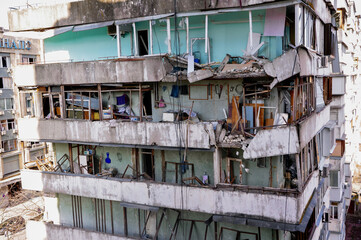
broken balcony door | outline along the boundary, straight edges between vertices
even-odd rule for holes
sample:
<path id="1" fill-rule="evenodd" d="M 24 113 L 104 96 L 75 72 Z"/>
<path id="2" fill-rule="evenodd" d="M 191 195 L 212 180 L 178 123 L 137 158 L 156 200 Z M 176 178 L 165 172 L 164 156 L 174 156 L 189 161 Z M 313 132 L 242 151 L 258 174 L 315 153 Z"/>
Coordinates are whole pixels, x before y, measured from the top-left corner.
<path id="1" fill-rule="evenodd" d="M 150 178 L 154 180 L 155 178 L 154 158 L 154 150 L 144 149 L 142 151 L 143 170 L 143 175 L 149 175 L 145 177 L 147 178 Z"/>
<path id="2" fill-rule="evenodd" d="M 148 36 L 148 30 L 140 30 L 142 31 L 138 31 L 138 50 L 139 56 L 148 55 L 149 53 Z"/>

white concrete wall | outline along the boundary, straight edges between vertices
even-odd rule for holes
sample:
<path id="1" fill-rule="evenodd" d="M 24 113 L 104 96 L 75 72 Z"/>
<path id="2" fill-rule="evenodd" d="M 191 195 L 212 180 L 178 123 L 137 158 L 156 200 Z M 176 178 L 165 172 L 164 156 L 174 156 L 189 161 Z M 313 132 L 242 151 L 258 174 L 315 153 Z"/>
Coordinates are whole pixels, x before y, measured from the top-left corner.
<path id="1" fill-rule="evenodd" d="M 178 132 L 178 124 L 174 123 L 133 122 L 126 122 L 116 121 L 112 123 L 108 121 L 67 120 L 63 120 L 57 119 L 53 120 L 39 119 L 33 118 L 27 119 L 18 119 L 19 138 L 23 141 L 46 141 L 50 142 L 57 141 L 97 143 L 124 144 L 129 145 L 150 145 L 166 147 L 179 147 Z M 193 124 L 189 124 L 188 143 L 188 148 L 210 149 L 211 145 L 215 145 L 215 139 L 213 127 L 211 123 L 197 123 Z M 183 147 L 185 145 L 187 125 L 186 123 L 181 123 L 182 143 Z"/>
<path id="2" fill-rule="evenodd" d="M 75 195 L 92 198 L 96 198 L 152 206 L 213 214 L 228 215 L 246 215 L 264 219 L 295 224 L 299 223 L 313 193 L 318 184 L 318 173 L 315 171 L 302 193 L 297 197 L 266 193 L 248 192 L 207 188 L 183 186 L 179 185 L 162 183 L 132 181 L 113 178 L 106 179 L 92 176 L 43 172 L 31 170 L 23 170 L 21 175 L 24 189 L 48 192 L 51 193 L 59 193 Z"/>
<path id="3" fill-rule="evenodd" d="M 80 240 L 85 239 L 89 240 L 93 239 L 100 240 L 98 239 L 107 240 L 131 240 L 136 238 L 130 238 L 107 234 L 99 232 L 95 232 L 77 228 L 67 227 L 59 225 L 56 225 L 49 223 L 32 221 L 28 221 L 26 225 L 26 239 L 31 240 L 49 240 L 76 239 Z"/>
<path id="4" fill-rule="evenodd" d="M 108 83 L 143 82 L 158 82 L 164 79 L 167 71 L 171 65 L 167 62 L 163 62 L 161 57 L 149 57 L 130 61 L 126 59 L 120 60 L 89 61 L 85 62 L 77 62 L 61 63 L 21 65 L 17 66 L 13 69 L 13 77 L 14 81 L 18 87 L 29 86 L 65 85 L 74 84 L 85 84 Z"/>

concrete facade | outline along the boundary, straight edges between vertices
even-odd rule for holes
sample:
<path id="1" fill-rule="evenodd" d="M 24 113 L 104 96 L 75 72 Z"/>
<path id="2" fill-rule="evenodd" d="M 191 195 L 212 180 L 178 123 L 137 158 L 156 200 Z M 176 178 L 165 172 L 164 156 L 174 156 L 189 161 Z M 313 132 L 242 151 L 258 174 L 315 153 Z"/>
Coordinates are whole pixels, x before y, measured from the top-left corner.
<path id="1" fill-rule="evenodd" d="M 18 65 L 22 64 L 30 58 L 34 59 L 36 58 L 40 60 L 40 56 L 42 48 L 40 41 L 41 40 L 23 37 L 14 37 L 3 29 L 0 33 L 0 56 L 1 60 L 0 67 L 0 79 L 1 83 L 0 90 L 0 112 L 1 130 L 0 139 L 1 143 L 0 152 L 0 184 L 2 187 L 2 194 L 7 197 L 8 188 L 16 183 L 20 182 L 19 170 L 23 168 L 24 153 L 24 149 L 18 140 L 18 127 L 17 120 L 19 108 L 16 103 L 17 95 L 17 90 L 14 86 L 12 75 L 13 69 Z M 1 205 L 6 208 L 7 203 Z"/>
<path id="2" fill-rule="evenodd" d="M 85 1 L 9 11 L 10 30 L 19 31 L 48 29 L 44 36 L 44 63 L 17 67 L 12 73 L 19 92 L 19 139 L 25 142 L 49 142 L 54 151 L 53 164 L 45 162 L 45 169 L 21 171 L 24 189 L 43 191 L 52 196 L 47 198 L 46 221 L 55 223 L 28 223 L 41 225 L 44 239 L 52 239 L 62 233 L 67 236 L 117 238 L 186 239 L 326 239 L 335 229 L 335 222 L 344 224 L 345 198 L 342 191 L 345 160 L 342 142 L 342 117 L 342 89 L 336 90 L 332 85 L 342 86 L 337 64 L 339 60 L 334 39 L 338 32 L 333 17 L 338 6 L 322 1 L 307 3 L 300 1 L 208 1 L 202 2 L 181 1 Z M 278 23 L 285 21 L 278 32 L 269 34 L 268 21 L 272 11 L 277 11 Z M 88 51 L 96 39 L 105 46 L 94 45 L 94 51 Z M 35 15 L 40 16 L 36 21 L 28 22 Z"/>

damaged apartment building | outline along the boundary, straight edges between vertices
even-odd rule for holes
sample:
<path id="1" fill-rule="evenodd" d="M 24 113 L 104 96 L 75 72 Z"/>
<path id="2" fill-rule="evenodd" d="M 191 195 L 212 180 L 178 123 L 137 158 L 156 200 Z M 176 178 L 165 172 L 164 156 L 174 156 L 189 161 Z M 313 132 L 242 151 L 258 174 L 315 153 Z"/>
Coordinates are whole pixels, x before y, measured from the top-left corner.
<path id="1" fill-rule="evenodd" d="M 85 0 L 9 11 L 10 31 L 40 31 L 43 37 L 42 62 L 16 66 L 12 74 L 18 92 L 19 116 L 18 123 L 19 139 L 24 142 L 49 142 L 53 153 L 21 173 L 23 188 L 45 192 L 45 218 L 42 222 L 31 221 L 27 223 L 27 239 L 71 239 L 75 238 L 120 239 L 293 239 L 344 239 L 344 221 L 351 193 L 343 189 L 345 140 L 337 122 L 331 118 L 332 100 L 337 94 L 333 76 L 340 75 L 336 18 L 336 1 L 262 0 L 197 1 L 185 0 L 113 1 Z M 331 199 L 331 193 L 341 194 L 337 201 Z"/>
<path id="2" fill-rule="evenodd" d="M 40 41 L 38 40 L 21 37 L 14 37 L 2 28 L 0 28 L 0 123 L 0 139 L 1 143 L 0 150 L 0 185 L 1 193 L 0 206 L 5 207 L 8 203 L 8 192 L 15 191 L 18 187 L 17 183 L 20 183 L 20 169 L 22 169 L 24 164 L 32 164 L 38 159 L 44 159 L 46 154 L 45 150 L 44 143 L 27 142 L 25 146 L 23 141 L 20 145 L 17 138 L 18 134 L 16 115 L 17 106 L 14 99 L 16 99 L 16 91 L 13 87 L 13 80 L 11 76 L 13 67 L 20 64 L 27 64 L 32 62 L 39 56 L 40 50 Z"/>

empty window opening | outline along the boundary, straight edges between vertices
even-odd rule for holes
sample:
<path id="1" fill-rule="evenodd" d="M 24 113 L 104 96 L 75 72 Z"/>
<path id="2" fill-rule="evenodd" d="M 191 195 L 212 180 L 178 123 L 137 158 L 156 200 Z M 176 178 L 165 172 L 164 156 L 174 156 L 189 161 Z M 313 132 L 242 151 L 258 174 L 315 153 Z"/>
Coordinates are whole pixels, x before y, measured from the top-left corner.
<path id="1" fill-rule="evenodd" d="M 12 79 L 10 78 L 2 78 L 1 76 L 0 81 L 0 87 L 1 89 L 5 88 L 3 89 L 8 89 L 12 88 Z"/>
<path id="2" fill-rule="evenodd" d="M 143 149 L 142 153 L 143 165 L 143 172 L 147 174 L 147 175 L 153 179 L 154 179 L 154 150 Z"/>
<path id="3" fill-rule="evenodd" d="M 152 107 L 151 92 L 149 91 L 143 93 L 143 108 L 144 116 L 151 116 L 152 114 Z"/>
<path id="4" fill-rule="evenodd" d="M 138 51 L 140 56 L 144 55 L 148 55 L 149 54 L 148 51 L 148 31 L 146 30 L 140 30 L 142 31 L 138 31 L 138 39 L 139 47 Z"/>
<path id="5" fill-rule="evenodd" d="M 46 118 L 50 118 L 50 111 L 49 96 L 44 96 L 45 94 L 43 96 L 43 116 Z"/>
<path id="6" fill-rule="evenodd" d="M 8 119 L 7 122 L 8 130 L 16 129 L 15 128 L 15 124 L 14 119 Z"/>
<path id="7" fill-rule="evenodd" d="M 0 68 L 9 68 L 10 66 L 10 57 L 8 56 L 0 56 Z"/>

